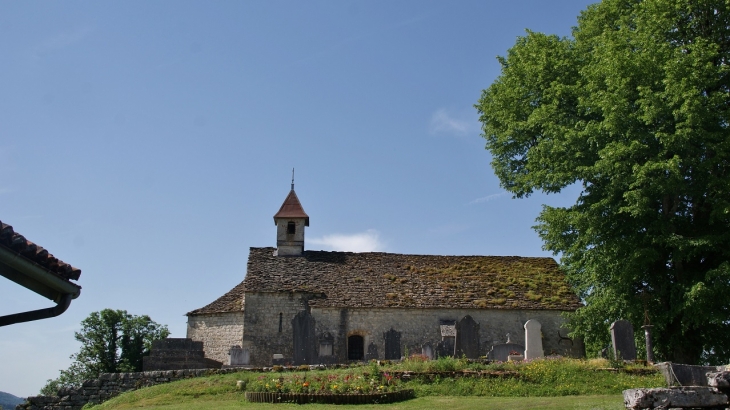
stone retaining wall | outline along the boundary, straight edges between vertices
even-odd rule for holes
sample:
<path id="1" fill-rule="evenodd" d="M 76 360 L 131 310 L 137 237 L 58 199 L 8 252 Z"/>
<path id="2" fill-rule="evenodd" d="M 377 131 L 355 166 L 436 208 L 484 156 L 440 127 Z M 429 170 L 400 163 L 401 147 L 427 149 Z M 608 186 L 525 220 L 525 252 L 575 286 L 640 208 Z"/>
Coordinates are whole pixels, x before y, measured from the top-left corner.
<path id="1" fill-rule="evenodd" d="M 98 379 L 85 381 L 80 388 L 63 388 L 59 390 L 57 396 L 40 396 L 28 397 L 24 403 L 17 406 L 15 410 L 78 410 L 88 403 L 101 403 L 121 393 L 142 388 L 184 379 L 218 374 L 235 373 L 241 369 L 193 369 L 189 370 L 154 371 L 131 373 L 104 373 Z"/>

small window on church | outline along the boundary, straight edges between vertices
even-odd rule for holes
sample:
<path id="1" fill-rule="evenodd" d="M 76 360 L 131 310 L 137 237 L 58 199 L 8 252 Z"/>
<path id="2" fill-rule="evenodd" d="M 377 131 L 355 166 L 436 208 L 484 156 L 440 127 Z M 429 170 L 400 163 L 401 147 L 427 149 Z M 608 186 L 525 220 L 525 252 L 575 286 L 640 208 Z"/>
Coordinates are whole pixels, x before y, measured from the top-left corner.
<path id="1" fill-rule="evenodd" d="M 281 313 L 279 313 L 279 323 L 278 332 L 280 333 L 282 332 L 283 320 L 283 314 Z"/>
<path id="2" fill-rule="evenodd" d="M 295 222 L 291 221 L 289 222 L 288 223 L 287 230 L 287 234 L 295 234 L 296 230 L 296 227 Z"/>

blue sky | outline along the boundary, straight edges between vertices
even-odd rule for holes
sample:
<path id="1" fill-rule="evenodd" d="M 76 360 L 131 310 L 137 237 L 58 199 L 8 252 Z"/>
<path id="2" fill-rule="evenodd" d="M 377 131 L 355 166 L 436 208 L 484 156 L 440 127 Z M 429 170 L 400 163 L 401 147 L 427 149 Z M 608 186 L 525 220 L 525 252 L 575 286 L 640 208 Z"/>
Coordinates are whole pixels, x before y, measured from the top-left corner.
<path id="1" fill-rule="evenodd" d="M 526 28 L 567 37 L 586 1 L 476 1 L 440 2 L 418 1 L 114 2 L 0 2 L 0 219 L 62 260 L 80 268 L 82 294 L 61 317 L 0 328 L 0 390 L 21 396 L 33 395 L 71 361 L 67 357 L 79 349 L 72 335 L 87 314 L 106 308 L 123 309 L 168 325 L 174 337 L 185 337 L 186 312 L 208 304 L 244 279 L 248 247 L 276 246 L 273 217 L 288 193 L 292 167 L 296 168 L 296 191 L 312 222 L 306 233 L 306 249 L 318 249 L 454 255 L 547 255 L 531 226 L 543 203 L 559 206 L 573 203 L 579 191 L 574 187 L 563 194 L 516 200 L 502 190 L 491 169 L 473 104 L 500 72 L 495 56 L 504 55 Z M 50 302 L 3 278 L 0 282 L 0 315 L 52 306 Z"/>

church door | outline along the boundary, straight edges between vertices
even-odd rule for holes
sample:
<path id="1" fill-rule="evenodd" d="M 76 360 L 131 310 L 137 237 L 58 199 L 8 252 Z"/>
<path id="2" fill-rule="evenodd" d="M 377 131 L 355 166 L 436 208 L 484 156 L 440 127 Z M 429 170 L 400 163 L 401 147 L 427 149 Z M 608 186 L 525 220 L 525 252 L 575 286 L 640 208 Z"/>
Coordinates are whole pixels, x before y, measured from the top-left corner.
<path id="1" fill-rule="evenodd" d="M 364 360 L 364 337 L 357 335 L 353 335 L 348 337 L 348 360 Z"/>

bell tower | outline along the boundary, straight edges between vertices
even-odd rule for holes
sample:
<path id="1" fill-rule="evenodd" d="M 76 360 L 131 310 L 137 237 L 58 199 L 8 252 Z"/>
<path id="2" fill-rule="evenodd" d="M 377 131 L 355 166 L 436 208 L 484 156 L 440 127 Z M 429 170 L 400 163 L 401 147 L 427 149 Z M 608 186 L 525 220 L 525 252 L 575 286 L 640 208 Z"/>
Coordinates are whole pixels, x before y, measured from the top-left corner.
<path id="1" fill-rule="evenodd" d="M 305 227 L 309 226 L 309 217 L 304 211 L 302 206 L 294 190 L 294 171 L 292 171 L 292 178 L 291 189 L 278 212 L 274 216 L 274 221 L 277 227 L 277 254 L 280 256 L 295 256 L 302 255 L 304 248 L 304 235 Z"/>

